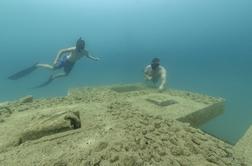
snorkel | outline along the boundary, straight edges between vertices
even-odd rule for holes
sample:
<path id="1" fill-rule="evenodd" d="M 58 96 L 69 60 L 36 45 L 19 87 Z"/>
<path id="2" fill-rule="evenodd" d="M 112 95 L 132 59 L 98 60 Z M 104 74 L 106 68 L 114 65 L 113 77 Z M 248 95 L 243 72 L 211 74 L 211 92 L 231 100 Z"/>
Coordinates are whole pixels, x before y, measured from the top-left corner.
<path id="1" fill-rule="evenodd" d="M 160 59 L 158 58 L 154 58 L 151 63 L 152 70 L 155 70 L 159 67 L 160 63 Z"/>
<path id="2" fill-rule="evenodd" d="M 82 40 L 81 36 L 77 41 L 76 44 L 76 49 L 79 53 L 80 52 L 85 48 L 85 42 L 86 41 Z"/>

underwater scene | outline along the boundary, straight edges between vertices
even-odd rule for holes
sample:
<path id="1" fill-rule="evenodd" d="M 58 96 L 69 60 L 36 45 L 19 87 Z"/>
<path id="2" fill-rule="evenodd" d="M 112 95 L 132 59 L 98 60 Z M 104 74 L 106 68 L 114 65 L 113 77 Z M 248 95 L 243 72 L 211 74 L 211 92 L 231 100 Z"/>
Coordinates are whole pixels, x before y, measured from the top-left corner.
<path id="1" fill-rule="evenodd" d="M 21 162 L 25 165 L 179 165 L 252 165 L 252 161 L 248 156 L 252 155 L 252 105 L 251 101 L 252 41 L 252 1 L 219 0 L 126 0 L 75 0 L 71 1 L 63 0 L 22 0 L 2 0 L 0 4 L 0 50 L 1 58 L 0 65 L 0 131 L 4 133 L 0 137 L 0 165 L 17 165 Z"/>

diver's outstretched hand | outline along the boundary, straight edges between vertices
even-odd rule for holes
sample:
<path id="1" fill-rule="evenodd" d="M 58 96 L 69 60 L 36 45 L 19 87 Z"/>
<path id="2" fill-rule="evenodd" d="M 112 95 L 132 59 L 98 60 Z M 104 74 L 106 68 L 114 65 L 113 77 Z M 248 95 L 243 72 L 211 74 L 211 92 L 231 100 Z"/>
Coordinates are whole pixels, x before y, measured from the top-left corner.
<path id="1" fill-rule="evenodd" d="M 165 90 L 164 86 L 159 86 L 158 88 L 158 92 L 164 92 Z"/>

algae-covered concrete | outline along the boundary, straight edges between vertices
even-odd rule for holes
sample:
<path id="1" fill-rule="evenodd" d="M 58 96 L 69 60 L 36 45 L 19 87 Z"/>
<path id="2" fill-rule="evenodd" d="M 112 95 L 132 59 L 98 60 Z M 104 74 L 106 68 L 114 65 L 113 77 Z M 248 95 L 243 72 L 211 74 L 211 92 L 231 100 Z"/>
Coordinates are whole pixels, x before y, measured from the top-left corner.
<path id="1" fill-rule="evenodd" d="M 168 90 L 162 93 L 159 92 L 154 89 L 148 89 L 144 88 L 141 84 L 136 84 L 132 85 L 114 86 L 111 89 L 119 93 L 123 96 L 125 96 L 125 101 L 129 101 L 131 103 L 136 107 L 140 108 L 143 113 L 147 113 L 153 115 L 160 115 L 167 118 L 174 119 L 189 123 L 194 126 L 198 126 L 205 123 L 215 117 L 223 113 L 224 109 L 224 99 L 220 98 L 212 97 L 205 95 L 194 93 L 188 91 L 172 90 Z M 69 92 L 70 93 L 74 94 L 74 90 Z M 122 94 L 127 92 L 127 94 Z"/>
<path id="2" fill-rule="evenodd" d="M 0 105 L 0 165 L 67 165 L 71 166 L 82 165 L 86 166 L 97 165 L 103 166 L 118 165 L 127 166 L 131 165 L 184 166 L 200 165 L 205 166 L 230 165 L 236 166 L 245 164 L 242 158 L 235 154 L 232 146 L 205 133 L 197 129 L 190 126 L 189 123 L 196 125 L 206 121 L 221 113 L 222 111 L 216 111 L 211 107 L 216 104 L 221 103 L 217 108 L 222 108 L 224 100 L 220 98 L 216 98 L 184 91 L 171 90 L 160 93 L 153 89 L 148 89 L 141 85 L 121 85 L 117 86 L 96 87 L 90 88 L 86 87 L 73 89 L 69 91 L 68 95 L 64 97 L 41 99 L 32 99 L 31 96 L 25 97 L 21 100 L 13 101 Z M 204 117 L 204 110 L 207 117 L 212 111 L 213 115 L 202 120 L 196 120 Z"/>
<path id="3" fill-rule="evenodd" d="M 238 154 L 243 154 L 241 155 L 245 158 L 247 165 L 252 165 L 252 126 L 250 126 L 242 138 L 236 143 L 235 148 L 235 149 Z"/>

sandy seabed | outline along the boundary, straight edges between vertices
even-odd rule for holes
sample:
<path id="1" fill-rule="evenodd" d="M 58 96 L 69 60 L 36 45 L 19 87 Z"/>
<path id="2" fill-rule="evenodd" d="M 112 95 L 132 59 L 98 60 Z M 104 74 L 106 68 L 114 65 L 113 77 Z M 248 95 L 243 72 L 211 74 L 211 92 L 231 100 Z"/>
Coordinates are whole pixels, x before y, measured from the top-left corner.
<path id="1" fill-rule="evenodd" d="M 68 96 L 63 97 L 39 99 L 34 99 L 30 96 L 14 101 L 7 102 L 0 105 L 0 166 L 77 166 L 81 165 L 86 166 L 243 166 L 247 165 L 244 161 L 240 154 L 235 153 L 232 146 L 221 141 L 185 123 L 172 119 L 158 115 L 145 113 L 141 107 L 137 107 L 128 100 L 138 96 L 157 92 L 150 90 L 136 90 L 127 92 L 119 93 L 108 87 L 96 87 L 92 88 L 81 88 L 70 91 Z M 149 110 L 154 112 L 159 110 Z"/>

